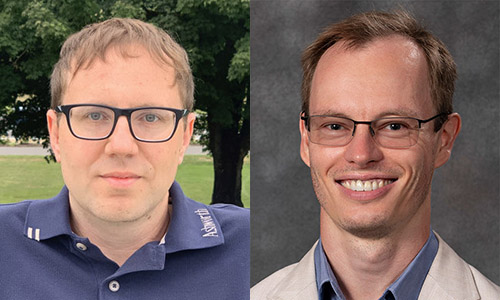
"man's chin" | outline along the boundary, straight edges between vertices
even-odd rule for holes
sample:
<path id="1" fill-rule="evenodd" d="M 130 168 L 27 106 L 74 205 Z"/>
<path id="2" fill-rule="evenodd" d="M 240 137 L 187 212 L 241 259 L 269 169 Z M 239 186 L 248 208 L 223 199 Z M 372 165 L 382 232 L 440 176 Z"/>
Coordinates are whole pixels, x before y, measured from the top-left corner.
<path id="1" fill-rule="evenodd" d="M 380 220 L 376 220 L 378 221 L 367 223 L 362 223 L 351 221 L 344 222 L 340 225 L 343 230 L 359 238 L 366 239 L 378 240 L 383 238 L 389 235 L 393 230 L 392 226 L 387 222 Z"/>
<path id="2" fill-rule="evenodd" d="M 105 222 L 114 223 L 125 223 L 137 221 L 139 219 L 145 214 L 141 211 L 140 207 L 135 207 L 132 205 L 126 205 L 129 204 L 125 202 L 117 205 L 110 205 L 102 206 L 97 209 L 93 209 L 92 212 L 94 216 L 101 220 Z"/>
<path id="3" fill-rule="evenodd" d="M 112 223 L 129 223 L 134 222 L 140 219 L 141 218 L 137 216 L 126 212 L 118 212 L 114 211 L 116 212 L 108 212 L 110 213 L 103 212 L 99 212 L 97 215 L 98 218 L 105 222 Z"/>

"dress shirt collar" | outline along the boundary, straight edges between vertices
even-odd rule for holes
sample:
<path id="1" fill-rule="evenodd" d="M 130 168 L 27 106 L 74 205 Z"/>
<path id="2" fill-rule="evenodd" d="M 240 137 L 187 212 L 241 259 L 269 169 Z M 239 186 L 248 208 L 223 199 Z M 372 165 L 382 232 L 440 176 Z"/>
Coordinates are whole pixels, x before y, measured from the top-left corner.
<path id="1" fill-rule="evenodd" d="M 392 299 L 399 300 L 414 300 L 418 299 L 421 288 L 438 250 L 438 240 L 431 229 L 428 240 L 416 256 L 396 281 L 391 284 L 379 300 L 387 300 Z M 316 282 L 318 291 L 318 296 L 320 300 L 336 300 L 345 299 L 325 254 L 320 240 L 314 254 L 316 278 Z"/>
<path id="2" fill-rule="evenodd" d="M 340 288 L 337 280 L 329 263 L 325 253 L 322 246 L 321 237 L 315 249 L 314 256 L 317 289 L 318 291 L 318 300 L 344 300 L 345 298 Z"/>

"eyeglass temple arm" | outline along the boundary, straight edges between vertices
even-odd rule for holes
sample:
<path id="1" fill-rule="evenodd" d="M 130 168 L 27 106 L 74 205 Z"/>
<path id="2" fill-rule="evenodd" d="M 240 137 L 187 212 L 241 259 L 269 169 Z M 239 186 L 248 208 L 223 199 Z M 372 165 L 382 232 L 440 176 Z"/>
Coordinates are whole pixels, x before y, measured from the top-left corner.
<path id="1" fill-rule="evenodd" d="M 304 121 L 305 125 L 307 130 L 310 131 L 309 120 L 309 116 L 307 116 L 305 111 L 301 111 L 300 114 L 300 119 Z"/>
<path id="2" fill-rule="evenodd" d="M 437 118 L 444 116 L 447 116 L 451 113 L 441 113 L 439 114 L 438 114 L 430 118 L 425 120 L 421 120 L 417 119 L 417 120 L 419 123 L 419 128 L 421 128 L 421 125 L 425 123 L 429 122 Z"/>

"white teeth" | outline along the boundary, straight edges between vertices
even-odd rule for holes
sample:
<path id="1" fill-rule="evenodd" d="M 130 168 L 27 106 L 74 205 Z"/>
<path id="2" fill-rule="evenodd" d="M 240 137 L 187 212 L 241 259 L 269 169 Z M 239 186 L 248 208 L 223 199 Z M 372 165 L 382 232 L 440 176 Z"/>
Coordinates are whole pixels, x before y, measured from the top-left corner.
<path id="1" fill-rule="evenodd" d="M 378 188 L 380 188 L 384 186 L 385 184 L 384 185 L 384 180 L 380 180 L 379 182 L 378 180 Z"/>
<path id="2" fill-rule="evenodd" d="M 372 190 L 372 185 L 370 181 L 365 181 L 364 184 L 364 191 L 368 191 Z"/>
<path id="3" fill-rule="evenodd" d="M 366 181 L 356 180 L 347 180 L 341 181 L 342 186 L 343 186 L 348 189 L 355 191 L 372 191 L 383 187 L 393 182 L 393 180 L 385 180 L 379 179 L 377 180 L 370 180 Z"/>
<path id="4" fill-rule="evenodd" d="M 351 185 L 352 187 L 351 189 L 358 191 L 363 191 L 364 189 L 364 183 L 363 185 L 362 181 L 359 180 L 355 182 L 356 183 Z"/>

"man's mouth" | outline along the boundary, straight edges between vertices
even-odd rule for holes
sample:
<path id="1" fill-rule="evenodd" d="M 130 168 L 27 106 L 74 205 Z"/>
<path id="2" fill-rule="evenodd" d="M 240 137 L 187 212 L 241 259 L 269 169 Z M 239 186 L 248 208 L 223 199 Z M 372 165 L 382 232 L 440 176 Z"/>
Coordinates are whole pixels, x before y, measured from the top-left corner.
<path id="1" fill-rule="evenodd" d="M 120 173 L 116 172 L 114 173 L 109 173 L 102 175 L 101 176 L 101 177 L 108 178 L 125 179 L 133 178 L 137 178 L 141 177 L 137 175 L 132 173 Z"/>
<path id="2" fill-rule="evenodd" d="M 396 180 L 390 179 L 374 179 L 370 180 L 342 180 L 338 182 L 344 187 L 353 191 L 373 191 L 388 185 L 394 182 Z"/>
<path id="3" fill-rule="evenodd" d="M 132 185 L 135 182 L 141 178 L 142 177 L 133 173 L 125 172 L 110 172 L 112 173 L 107 173 L 100 176 L 103 179 L 114 186 L 119 186 L 123 187 Z"/>

